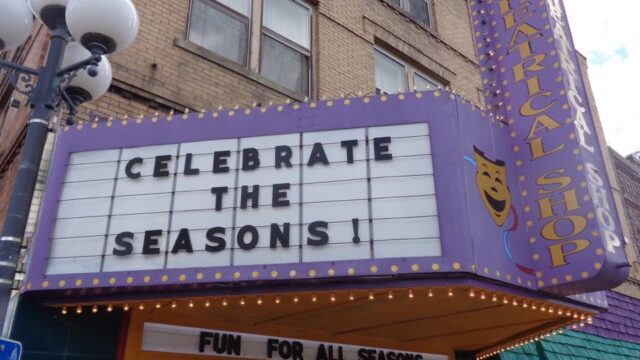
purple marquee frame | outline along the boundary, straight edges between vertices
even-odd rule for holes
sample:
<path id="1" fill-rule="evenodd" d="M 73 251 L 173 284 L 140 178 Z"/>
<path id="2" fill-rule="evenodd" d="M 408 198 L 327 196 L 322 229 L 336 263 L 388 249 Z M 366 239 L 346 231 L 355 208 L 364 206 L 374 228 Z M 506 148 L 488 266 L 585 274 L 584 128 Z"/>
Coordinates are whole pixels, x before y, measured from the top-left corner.
<path id="1" fill-rule="evenodd" d="M 474 146 L 481 146 L 492 157 L 511 162 L 513 155 L 501 145 L 508 129 L 474 105 L 446 91 L 423 92 L 272 106 L 267 108 L 233 109 L 210 113 L 197 113 L 80 124 L 62 129 L 55 149 L 25 282 L 24 292 L 39 292 L 81 290 L 82 294 L 113 292 L 145 291 L 183 285 L 187 287 L 213 283 L 260 282 L 312 279 L 326 280 L 378 276 L 422 275 L 436 273 L 465 273 L 499 281 L 529 290 L 538 290 L 534 275 L 524 273 L 505 256 L 501 237 L 504 230 L 497 228 L 480 202 L 475 183 L 475 170 L 465 160 L 465 156 L 472 154 Z M 209 140 L 414 123 L 429 122 L 442 250 L 442 257 L 426 257 L 221 267 L 59 275 L 45 276 L 50 236 L 54 225 L 69 155 L 75 152 Z M 512 244 L 511 251 L 526 267 L 535 267 L 526 235 L 522 226 Z M 593 279 L 589 289 L 607 289 L 619 282 L 618 273 Z M 509 167 L 509 184 L 517 184 L 517 172 Z M 591 258 L 574 260 L 586 267 L 591 266 Z M 518 195 L 514 193 L 514 205 L 520 208 Z"/>

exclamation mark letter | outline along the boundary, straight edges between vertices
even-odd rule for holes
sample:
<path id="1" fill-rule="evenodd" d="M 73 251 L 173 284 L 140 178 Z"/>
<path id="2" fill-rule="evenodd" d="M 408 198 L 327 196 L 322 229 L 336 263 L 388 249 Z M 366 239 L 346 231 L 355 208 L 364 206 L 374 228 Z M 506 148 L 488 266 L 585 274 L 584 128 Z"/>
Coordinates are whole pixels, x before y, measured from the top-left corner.
<path id="1" fill-rule="evenodd" d="M 359 235 L 358 237 L 359 223 L 359 219 L 357 218 L 353 218 L 352 220 L 352 224 L 354 232 L 354 236 L 352 240 L 353 242 L 353 243 L 357 244 L 361 242 Z"/>

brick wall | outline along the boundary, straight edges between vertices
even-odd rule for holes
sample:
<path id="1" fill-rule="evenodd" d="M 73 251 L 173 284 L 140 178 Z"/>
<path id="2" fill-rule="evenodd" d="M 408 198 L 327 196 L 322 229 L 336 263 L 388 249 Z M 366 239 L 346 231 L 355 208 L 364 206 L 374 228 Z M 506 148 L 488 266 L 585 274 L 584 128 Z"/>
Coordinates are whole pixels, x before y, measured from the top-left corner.
<path id="1" fill-rule="evenodd" d="M 375 91 L 375 76 L 373 60 L 373 45 L 377 43 L 396 53 L 417 67 L 442 79 L 470 100 L 479 102 L 478 93 L 480 77 L 476 60 L 467 4 L 466 0 L 434 0 L 435 23 L 433 31 L 427 30 L 382 0 L 320 0 L 314 5 L 312 59 L 312 98 L 337 97 L 343 94 L 353 94 Z M 91 111 L 116 115 L 152 114 L 157 111 L 164 112 L 171 108 L 181 111 L 186 107 L 196 110 L 236 106 L 249 106 L 254 103 L 282 102 L 291 95 L 282 89 L 262 81 L 255 81 L 258 75 L 248 70 L 232 71 L 219 59 L 185 40 L 187 32 L 190 0 L 134 0 L 141 19 L 141 28 L 137 41 L 126 52 L 109 56 L 114 72 L 114 87 L 139 96 L 129 98 L 111 93 L 95 103 L 84 106 L 82 118 L 88 118 Z M 148 99 L 156 103 L 149 107 Z"/>

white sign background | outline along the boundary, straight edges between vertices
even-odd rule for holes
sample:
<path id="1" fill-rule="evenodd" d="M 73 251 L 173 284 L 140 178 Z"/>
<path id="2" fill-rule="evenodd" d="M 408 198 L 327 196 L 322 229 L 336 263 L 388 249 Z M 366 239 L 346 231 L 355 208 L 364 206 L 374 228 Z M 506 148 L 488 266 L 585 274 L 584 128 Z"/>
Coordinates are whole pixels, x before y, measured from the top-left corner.
<path id="1" fill-rule="evenodd" d="M 382 349 L 340 344 L 322 343 L 314 341 L 287 339 L 252 334 L 195 328 L 145 322 L 142 343 L 142 350 L 170 353 L 207 355 L 214 356 L 223 356 L 235 358 L 271 359 L 293 359 L 297 360 L 323 358 L 318 356 L 320 346 L 324 346 L 326 353 L 321 354 L 329 355 L 329 345 L 331 346 L 333 358 L 338 360 L 338 348 L 341 348 L 342 359 L 347 360 L 362 359 L 359 355 L 359 350 L 367 351 L 365 359 L 369 358 L 378 359 L 378 353 L 384 353 L 386 359 L 391 352 L 393 358 L 407 360 L 447 360 L 448 356 L 431 354 L 407 352 L 396 350 Z M 206 332 L 211 335 L 218 333 L 216 345 L 222 354 L 216 353 L 213 348 L 214 337 L 209 337 L 203 353 L 199 351 L 201 332 Z M 236 338 L 240 337 L 241 350 L 239 355 L 235 355 L 226 341 L 230 335 Z M 294 341 L 303 346 L 302 358 L 292 356 L 284 357 L 279 355 L 292 353 L 291 348 Z M 269 357 L 269 345 L 274 346 L 278 349 L 271 347 L 271 357 Z M 282 345 L 282 353 L 278 351 Z M 328 355 L 327 359 L 333 359 Z M 268 339 L 272 339 L 271 344 Z"/>
<path id="2" fill-rule="evenodd" d="M 264 264 L 274 264 L 404 257 L 441 256 L 441 252 L 428 123 L 413 124 L 208 141 L 74 153 L 70 155 L 50 245 L 46 275 Z M 269 248 L 271 223 L 282 225 L 290 222 L 290 247 Z M 213 227 L 225 227 L 226 248 L 219 252 L 205 252 L 206 231 Z M 326 220 L 329 243 L 322 246 L 312 246 L 307 243 L 309 223 Z M 240 249 L 236 240 L 237 230 L 245 225 L 253 225 L 260 235 L 257 246 L 250 250 Z M 239 209 L 240 187 L 260 185 L 259 208 Z M 161 253 L 153 255 L 141 254 L 145 230 L 162 229 L 158 244 Z M 124 256 L 114 256 L 115 237 L 125 231 L 134 233 L 132 254 Z M 241 170 L 242 149 L 258 148 L 261 166 L 254 170 Z M 272 185 L 289 182 L 291 186 L 286 193 L 290 206 L 272 207 Z M 188 228 L 194 252 L 170 253 L 181 228 Z M 292 167 L 275 168 L 275 148 L 278 144 L 292 147 Z M 213 173 L 213 152 L 231 150 L 228 173 Z M 394 157 L 389 160 L 375 160 L 373 138 L 391 137 L 387 151 Z M 171 177 L 153 177 L 154 159 L 160 155 L 172 155 L 168 165 Z M 321 143 L 330 163 L 306 166 L 315 143 Z M 222 209 L 216 212 L 211 187 L 228 186 L 230 191 L 223 196 Z M 135 180 L 126 176 L 125 168 L 130 159 L 144 158 L 134 169 L 142 175 Z M 343 140 L 358 140 L 358 145 L 353 149 L 354 163 L 347 163 L 347 151 L 340 145 Z M 191 167 L 201 169 L 198 175 L 184 175 L 186 153 L 193 153 Z M 353 218 L 359 219 L 358 232 L 361 242 L 354 243 Z"/>

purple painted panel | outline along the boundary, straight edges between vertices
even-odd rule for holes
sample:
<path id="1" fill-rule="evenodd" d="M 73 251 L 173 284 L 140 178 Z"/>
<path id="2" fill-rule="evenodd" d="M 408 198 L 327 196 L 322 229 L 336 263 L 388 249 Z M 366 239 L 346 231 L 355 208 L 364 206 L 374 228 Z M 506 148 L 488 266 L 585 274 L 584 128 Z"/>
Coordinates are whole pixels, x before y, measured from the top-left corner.
<path id="1" fill-rule="evenodd" d="M 539 288 L 561 294 L 581 293 L 614 287 L 625 279 L 629 271 L 623 243 L 623 238 L 594 124 L 561 0 L 525 2 L 519 1 L 476 1 L 471 1 L 475 36 L 487 105 L 501 125 L 500 135 L 502 150 L 510 153 L 506 167 L 517 167 L 517 181 L 511 183 L 512 194 L 519 192 L 519 197 L 512 200 L 521 203 L 521 226 L 527 229 L 527 241 L 531 243 L 532 264 Z"/>
<path id="2" fill-rule="evenodd" d="M 61 291 L 79 289 L 82 296 L 117 292 L 166 291 L 221 282 L 262 282 L 304 279 L 337 279 L 395 275 L 401 280 L 409 276 L 436 273 L 471 273 L 527 289 L 537 289 L 533 269 L 535 265 L 522 217 L 526 211 L 517 190 L 518 173 L 514 155 L 506 138 L 510 138 L 510 129 L 466 101 L 447 92 L 436 91 L 388 96 L 344 99 L 316 103 L 283 105 L 260 109 L 225 110 L 218 112 L 79 125 L 62 131 L 55 151 L 26 280 L 26 291 Z M 179 269 L 96 272 L 45 276 L 54 224 L 58 216 L 58 205 L 70 155 L 77 152 L 257 136 L 418 123 L 429 123 L 442 252 L 442 256 L 375 259 L 256 265 L 196 267 Z M 76 292 L 69 291 L 69 296 L 77 296 Z"/>

